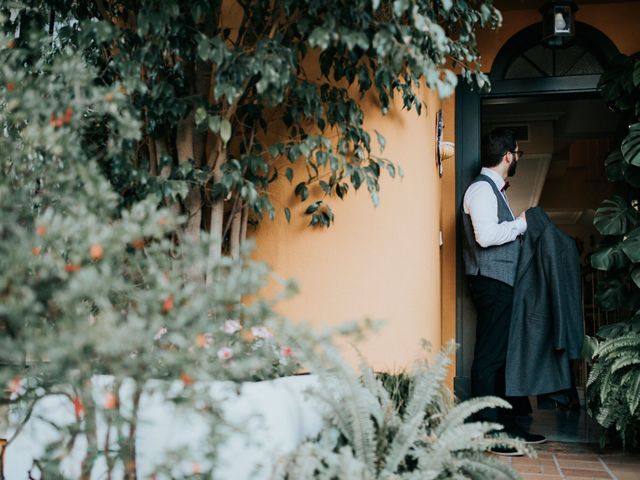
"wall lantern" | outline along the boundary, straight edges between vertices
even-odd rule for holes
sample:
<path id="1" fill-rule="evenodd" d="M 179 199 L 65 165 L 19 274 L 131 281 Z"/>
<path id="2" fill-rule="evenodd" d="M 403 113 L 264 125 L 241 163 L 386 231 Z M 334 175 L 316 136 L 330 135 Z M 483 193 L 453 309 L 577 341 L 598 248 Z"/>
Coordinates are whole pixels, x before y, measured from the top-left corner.
<path id="1" fill-rule="evenodd" d="M 575 36 L 575 12 L 579 9 L 573 1 L 565 0 L 554 0 L 546 3 L 539 9 L 543 17 L 543 43 L 551 47 L 562 47 L 569 43 Z"/>

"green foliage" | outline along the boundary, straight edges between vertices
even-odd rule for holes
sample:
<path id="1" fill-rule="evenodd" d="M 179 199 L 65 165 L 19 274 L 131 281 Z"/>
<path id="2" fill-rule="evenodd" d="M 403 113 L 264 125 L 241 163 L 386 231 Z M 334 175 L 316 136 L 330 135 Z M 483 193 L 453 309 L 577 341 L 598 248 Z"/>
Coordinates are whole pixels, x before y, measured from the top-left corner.
<path id="1" fill-rule="evenodd" d="M 447 371 L 449 350 L 436 356 L 432 367 L 423 362 L 410 374 L 376 376 L 368 365 L 362 364 L 359 375 L 341 362 L 329 351 L 331 376 L 321 375 L 322 385 L 315 393 L 324 403 L 328 411 L 328 423 L 317 442 L 304 443 L 286 462 L 279 464 L 275 478 L 292 479 L 343 479 L 414 478 L 429 479 L 458 477 L 483 479 L 518 478 L 518 474 L 508 466 L 483 452 L 495 445 L 515 445 L 514 440 L 498 437 L 485 437 L 487 433 L 500 427 L 496 424 L 465 423 L 471 415 L 484 408 L 492 406 L 505 406 L 505 402 L 496 398 L 473 399 L 453 407 L 442 386 Z"/>
<path id="2" fill-rule="evenodd" d="M 596 213 L 593 224 L 604 237 L 601 246 L 591 257 L 591 267 L 609 272 L 598 286 L 596 298 L 602 308 L 607 311 L 631 311 L 631 318 L 627 321 L 601 328 L 596 338 L 586 338 L 584 357 L 594 363 L 587 386 L 587 394 L 589 411 L 605 429 L 614 428 L 624 441 L 637 442 L 640 423 L 638 404 L 640 381 L 640 343 L 638 339 L 638 319 L 640 315 L 640 220 L 638 214 L 638 188 L 640 184 L 640 70 L 640 53 L 630 56 L 620 56 L 601 77 L 600 86 L 603 96 L 610 106 L 620 113 L 629 126 L 621 145 L 610 153 L 605 163 L 608 178 L 612 181 L 623 181 L 630 186 L 625 197 L 617 196 L 604 201 Z"/>
<path id="3" fill-rule="evenodd" d="M 383 113 L 388 112 L 397 96 L 405 109 L 422 111 L 421 82 L 445 97 L 453 94 L 458 66 L 464 78 L 483 87 L 488 80 L 480 70 L 475 29 L 495 26 L 502 20 L 490 0 L 470 3 L 460 0 L 433 3 L 425 0 L 381 1 L 294 0 L 229 2 L 202 0 L 167 2 L 152 0 L 137 2 L 61 2 L 57 0 L 41 0 L 15 8 L 15 18 L 3 21 L 5 34 L 20 33 L 11 52 L 5 48 L 0 55 L 3 66 L 0 83 L 20 86 L 23 81 L 39 75 L 48 60 L 69 50 L 79 52 L 93 68 L 92 79 L 80 77 L 76 84 L 92 81 L 105 87 L 101 97 L 117 103 L 129 118 L 116 135 L 107 131 L 100 114 L 116 106 L 106 105 L 92 114 L 92 127 L 85 132 L 84 145 L 90 145 L 125 206 L 153 194 L 182 211 L 193 229 L 211 223 L 212 232 L 227 236 L 229 222 L 206 221 L 212 206 L 222 202 L 227 218 L 246 208 L 256 221 L 276 213 L 269 191 L 271 183 L 290 170 L 290 163 L 303 163 L 307 173 L 296 190 L 301 202 L 318 200 L 309 196 L 309 186 L 321 186 L 323 208 L 309 214 L 311 225 L 329 226 L 334 219 L 326 200 L 366 186 L 374 204 L 378 202 L 380 175 L 386 170 L 393 176 L 400 168 L 374 153 L 370 134 L 364 127 L 365 113 L 359 100 L 370 93 Z M 58 114 L 49 94 L 31 103 L 49 116 Z M 45 35 L 52 24 L 54 34 L 48 45 L 37 46 L 32 39 Z M 77 92 L 70 88 L 60 99 L 69 101 Z M 128 148 L 113 150 L 111 143 L 125 142 Z M 385 138 L 377 134 L 381 152 Z M 82 67 L 70 65 L 71 70 L 78 72 Z"/>
<path id="4" fill-rule="evenodd" d="M 256 295 L 268 280 L 268 268 L 247 258 L 210 261 L 209 250 L 212 240 L 205 234 L 199 243 L 186 239 L 177 244 L 173 233 L 180 219 L 152 196 L 122 209 L 118 196 L 100 170 L 94 157 L 113 158 L 127 154 L 130 139 L 139 138 L 139 123 L 132 116 L 125 97 L 117 95 L 105 102 L 113 87 L 93 82 L 99 73 L 77 52 L 66 48 L 47 59 L 35 57 L 30 68 L 11 69 L 25 58 L 25 52 L 3 49 L 3 73 L 20 77 L 0 90 L 0 306 L 0 386 L 10 391 L 12 408 L 22 408 L 27 418 L 33 403 L 49 395 L 65 396 L 77 422 L 63 429 L 62 441 L 49 445 L 37 469 L 58 478 L 58 468 L 72 447 L 82 448 L 81 436 L 88 442 L 82 475 L 88 475 L 96 463 L 105 460 L 110 469 L 125 469 L 132 479 L 131 465 L 135 465 L 135 434 L 137 398 L 152 391 L 183 407 L 210 411 L 210 433 L 214 439 L 219 422 L 216 404 L 193 385 L 195 381 L 217 379 L 241 380 L 269 378 L 292 372 L 298 367 L 273 336 L 278 333 L 269 325 L 282 321 L 272 308 L 276 299 L 259 298 L 249 304 L 238 301 L 243 296 Z M 100 413 L 116 430 L 112 449 L 97 450 L 95 414 Z M 114 379 L 102 402 L 92 396 L 96 375 L 109 375 Z M 104 150 L 87 140 L 99 121 L 104 131 Z M 127 401 L 121 398 L 123 384 L 128 383 Z M 39 46 L 44 52 L 51 47 L 46 41 Z M 210 455 L 215 457 L 213 440 Z"/>
<path id="5" fill-rule="evenodd" d="M 589 413 L 606 429 L 613 428 L 620 436 L 623 442 L 637 446 L 640 439 L 640 335 L 637 323 L 633 327 L 616 325 L 617 329 L 609 327 L 608 332 L 603 332 L 610 337 L 599 342 L 594 339 L 590 339 L 594 344 L 590 353 L 593 365 L 587 384 L 587 404 Z M 601 444 L 605 441 L 604 434 L 601 438 Z"/>

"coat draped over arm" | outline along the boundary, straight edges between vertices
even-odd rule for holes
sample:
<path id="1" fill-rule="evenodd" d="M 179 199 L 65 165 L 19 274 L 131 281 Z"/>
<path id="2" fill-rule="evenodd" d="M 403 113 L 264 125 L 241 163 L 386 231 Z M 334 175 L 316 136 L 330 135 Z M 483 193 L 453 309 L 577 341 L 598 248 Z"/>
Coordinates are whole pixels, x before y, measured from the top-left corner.
<path id="1" fill-rule="evenodd" d="M 583 316 L 582 283 L 580 268 L 580 257 L 574 240 L 556 227 L 541 208 L 536 207 L 526 211 L 528 228 L 523 240 L 514 288 L 514 301 L 509 336 L 506 365 L 506 394 L 510 396 L 525 396 L 558 392 L 572 387 L 572 374 L 570 360 L 580 358 L 584 333 Z"/>

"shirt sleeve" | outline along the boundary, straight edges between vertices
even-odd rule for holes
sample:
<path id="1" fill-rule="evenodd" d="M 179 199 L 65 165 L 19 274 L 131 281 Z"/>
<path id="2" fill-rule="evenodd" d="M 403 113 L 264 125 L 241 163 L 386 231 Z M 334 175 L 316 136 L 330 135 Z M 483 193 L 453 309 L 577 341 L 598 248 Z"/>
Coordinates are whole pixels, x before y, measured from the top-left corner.
<path id="1" fill-rule="evenodd" d="M 479 181 L 470 186 L 465 195 L 463 205 L 465 213 L 470 215 L 474 231 L 474 235 L 477 242 L 483 248 L 504 244 L 515 240 L 518 236 L 526 231 L 527 225 L 523 219 L 518 218 L 512 221 L 498 222 L 498 208 L 497 199 L 491 186 L 486 181 Z"/>

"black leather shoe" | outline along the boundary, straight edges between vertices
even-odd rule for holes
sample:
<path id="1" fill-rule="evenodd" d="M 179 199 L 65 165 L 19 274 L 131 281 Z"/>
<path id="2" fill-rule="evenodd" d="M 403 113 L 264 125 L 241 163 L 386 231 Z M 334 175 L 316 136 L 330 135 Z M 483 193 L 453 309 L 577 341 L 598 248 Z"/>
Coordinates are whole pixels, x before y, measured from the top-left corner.
<path id="1" fill-rule="evenodd" d="M 505 446 L 493 446 L 489 451 L 493 454 L 501 456 L 509 456 L 513 457 L 518 456 L 523 456 L 524 454 L 523 452 L 516 448 Z"/>

